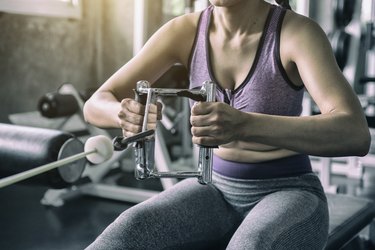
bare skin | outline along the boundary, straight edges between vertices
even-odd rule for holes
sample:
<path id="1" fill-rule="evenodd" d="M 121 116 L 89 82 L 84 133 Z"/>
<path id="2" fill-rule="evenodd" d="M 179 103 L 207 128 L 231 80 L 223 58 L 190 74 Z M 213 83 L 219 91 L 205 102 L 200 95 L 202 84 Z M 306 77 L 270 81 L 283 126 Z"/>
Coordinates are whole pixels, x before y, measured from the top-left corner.
<path id="1" fill-rule="evenodd" d="M 366 155 L 369 149 L 370 137 L 366 121 L 358 99 L 336 64 L 330 45 L 322 29 L 310 19 L 288 11 L 283 22 L 280 49 L 282 63 L 289 77 L 295 85 L 303 85 L 321 110 L 321 115 L 306 117 L 291 117 L 241 112 L 224 103 L 198 103 L 192 107 L 191 116 L 193 143 L 204 145 L 220 145 L 214 152 L 224 159 L 242 162 L 257 162 L 280 158 L 298 153 L 321 156 L 331 156 Z M 140 80 L 146 80 L 152 83 L 174 64 L 179 63 L 187 67 L 200 13 L 192 13 L 176 18 L 165 25 L 151 37 L 139 54 L 121 68 L 103 84 L 85 104 L 84 113 L 87 121 L 99 127 L 117 127 L 122 129 L 125 136 L 140 132 L 143 118 L 142 114 L 143 106 L 133 100 L 135 83 Z M 270 5 L 262 0 L 210 0 L 215 7 L 209 33 L 211 61 L 215 77 L 222 88 L 235 89 L 244 80 L 252 64 L 263 29 Z M 160 107 L 152 106 L 149 121 L 149 128 L 155 128 L 157 119 L 161 118 Z"/>

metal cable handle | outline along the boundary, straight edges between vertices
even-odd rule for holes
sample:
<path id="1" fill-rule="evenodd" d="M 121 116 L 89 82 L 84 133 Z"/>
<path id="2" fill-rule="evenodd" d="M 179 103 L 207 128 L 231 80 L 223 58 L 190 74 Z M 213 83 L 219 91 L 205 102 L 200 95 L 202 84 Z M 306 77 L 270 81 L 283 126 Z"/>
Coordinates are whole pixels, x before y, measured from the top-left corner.
<path id="1" fill-rule="evenodd" d="M 142 126 L 142 133 L 143 137 L 137 138 L 134 146 L 135 150 L 135 160 L 136 164 L 135 173 L 135 177 L 140 180 L 148 178 L 178 178 L 197 177 L 199 183 L 204 184 L 212 183 L 212 167 L 213 147 L 199 146 L 198 171 L 182 171 L 162 172 L 158 172 L 154 167 L 155 134 L 153 132 L 147 135 L 147 124 L 150 104 L 156 103 L 157 97 L 162 96 L 166 96 L 187 97 L 194 100 L 212 102 L 216 100 L 216 86 L 214 82 L 210 81 L 205 81 L 200 89 L 183 89 L 151 88 L 149 82 L 145 81 L 138 81 L 135 91 L 135 100 L 145 105 L 145 109 L 144 120 Z"/>

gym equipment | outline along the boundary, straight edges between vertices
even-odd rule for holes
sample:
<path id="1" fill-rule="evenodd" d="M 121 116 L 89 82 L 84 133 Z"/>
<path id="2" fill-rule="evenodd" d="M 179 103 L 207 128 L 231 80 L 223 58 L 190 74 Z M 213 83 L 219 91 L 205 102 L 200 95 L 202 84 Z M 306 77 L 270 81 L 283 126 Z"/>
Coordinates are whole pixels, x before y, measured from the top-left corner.
<path id="1" fill-rule="evenodd" d="M 327 243 L 325 249 L 327 250 L 346 249 L 344 247 L 352 243 L 359 237 L 359 233 L 366 227 L 370 226 L 373 222 L 373 219 L 375 215 L 375 207 L 374 202 L 369 199 L 340 194 L 327 194 L 329 213 L 329 234 Z M 359 249 L 361 248 L 353 246 L 347 249 Z"/>
<path id="2" fill-rule="evenodd" d="M 59 92 L 54 92 L 56 93 L 48 93 L 42 96 L 39 101 L 38 104 L 38 109 L 43 116 L 46 117 L 51 118 L 62 117 L 72 115 L 76 113 L 79 109 L 79 106 L 77 101 L 75 97 L 71 95 L 58 93 Z"/>
<path id="3" fill-rule="evenodd" d="M 334 54 L 339 67 L 351 85 L 355 85 L 357 80 L 356 71 L 358 67 L 360 56 L 358 52 L 360 49 L 361 36 L 360 31 L 362 27 L 360 20 L 361 5 L 363 1 L 347 0 L 333 0 L 332 5 L 333 12 L 332 15 L 333 23 L 332 28 L 328 34 L 328 37 L 331 43 Z"/>
<path id="4" fill-rule="evenodd" d="M 76 138 L 72 134 L 60 131 L 29 127 L 4 124 L 0 124 L 0 171 L 3 176 L 7 176 L 25 171 L 47 163 L 65 158 L 79 152 L 83 152 L 83 144 Z M 85 167 L 85 160 L 81 159 L 69 165 L 49 172 L 37 178 L 36 182 L 42 184 L 56 188 L 61 188 L 69 186 L 76 182 L 80 177 Z"/>
<path id="5" fill-rule="evenodd" d="M 72 184 L 56 185 L 46 191 L 41 201 L 42 205 L 55 206 L 62 206 L 67 199 L 82 195 L 86 195 L 134 203 L 141 202 L 157 194 L 161 191 L 154 181 L 145 181 L 144 184 L 133 183 L 133 180 L 123 182 L 122 178 L 130 171 L 134 171 L 134 150 L 131 146 L 126 149 L 115 150 L 112 158 L 104 163 L 92 166 L 86 167 L 81 175 L 81 179 Z M 198 160 L 193 153 L 189 130 L 188 112 L 190 109 L 186 98 L 164 98 L 168 105 L 163 108 L 163 118 L 158 126 L 158 130 L 154 131 L 155 145 L 155 166 L 158 170 L 163 172 L 184 170 L 189 171 L 196 167 Z M 82 111 L 84 103 L 81 95 L 72 84 L 65 83 L 56 91 L 60 94 L 73 96 L 78 104 L 79 110 L 74 114 L 69 116 L 49 118 L 42 116 L 40 111 L 14 114 L 8 118 L 15 124 L 24 126 L 66 131 L 70 134 L 74 134 L 80 141 L 84 142 L 90 137 L 100 135 L 106 136 L 110 138 L 115 137 L 117 132 L 100 129 L 92 126 L 84 121 Z M 161 189 L 166 189 L 177 183 L 177 178 L 160 178 Z M 190 90 L 183 92 L 176 90 L 180 96 L 185 96 L 194 93 L 193 97 L 203 100 L 199 90 Z M 175 141 L 173 143 L 182 143 L 177 145 L 167 143 L 164 138 L 166 135 Z M 52 186 L 41 182 L 33 183 L 39 183 L 44 186 Z M 175 108 L 182 109 L 182 114 L 176 110 L 174 111 Z M 48 175 L 56 170 L 41 175 Z M 169 77 L 167 83 L 172 82 Z M 156 82 L 154 86 L 159 86 Z M 168 103 L 173 100 L 173 104 Z M 32 177 L 35 179 L 40 177 Z"/>
<path id="6" fill-rule="evenodd" d="M 155 170 L 154 165 L 155 137 L 151 136 L 137 142 L 135 146 L 136 167 L 135 172 L 136 179 L 157 178 L 175 178 L 198 177 L 199 183 L 204 184 L 210 183 L 212 179 L 212 161 L 213 149 L 209 147 L 199 146 L 198 171 L 159 172 Z M 198 101 L 204 101 L 211 102 L 216 100 L 216 87 L 215 83 L 208 81 L 204 82 L 201 88 L 197 90 L 179 89 L 151 88 L 149 82 L 145 81 L 138 81 L 135 92 L 137 100 L 145 105 L 145 114 L 142 128 L 142 132 L 146 132 L 150 104 L 155 103 L 158 97 L 165 96 L 177 96 L 186 97 Z"/>
<path id="7" fill-rule="evenodd" d="M 1 168 L 9 173 L 17 173 L 0 179 L 0 188 L 4 187 L 35 176 L 43 174 L 49 171 L 56 170 L 47 176 L 51 181 L 52 186 L 59 187 L 70 185 L 78 180 L 83 172 L 86 164 L 85 158 L 96 164 L 100 164 L 110 159 L 113 153 L 113 148 L 111 140 L 104 136 L 97 136 L 88 139 L 84 147 L 83 153 L 83 144 L 70 134 L 58 131 L 12 125 L 0 124 L 0 148 Z M 43 165 L 36 167 L 42 163 Z"/>
<path id="8" fill-rule="evenodd" d="M 112 172 L 116 172 L 123 167 L 124 164 L 133 164 L 130 160 L 132 155 L 130 148 L 122 151 L 115 151 L 111 159 L 101 164 L 95 165 L 91 165 L 84 159 L 74 163 L 85 165 L 80 167 L 83 172 L 76 173 L 75 178 L 81 177 L 76 181 L 67 183 L 61 179 L 59 175 L 55 173 L 66 167 L 62 167 L 50 171 L 27 180 L 27 183 L 50 187 L 45 193 L 41 200 L 42 204 L 48 206 L 62 206 L 67 200 L 83 195 L 89 195 L 104 198 L 137 203 L 157 194 L 160 191 L 142 189 L 118 185 L 112 178 Z M 79 110 L 74 114 L 69 116 L 50 118 L 42 116 L 40 111 L 35 111 L 23 113 L 13 114 L 9 116 L 10 121 L 16 125 L 7 125 L 11 126 L 30 127 L 30 129 L 39 129 L 45 132 L 49 131 L 45 137 L 48 137 L 49 133 L 55 134 L 63 134 L 63 136 L 74 137 L 75 144 L 79 144 L 80 148 L 71 153 L 83 152 L 83 143 L 90 137 L 101 135 L 111 138 L 113 137 L 110 132 L 116 133 L 116 131 L 110 131 L 102 129 L 92 126 L 84 121 L 82 111 L 84 103 L 80 94 L 72 84 L 65 83 L 58 88 L 58 94 L 73 96 L 78 104 Z M 2 176 L 6 176 L 27 170 L 26 168 L 15 170 L 18 165 L 13 163 L 5 170 L 14 169 L 14 172 L 7 172 Z M 23 151 L 15 148 L 10 152 L 22 161 L 23 155 L 19 156 Z M 55 156 L 50 160 L 29 165 L 29 168 L 34 168 L 39 165 L 57 160 Z M 0 154 L 0 173 L 2 173 L 5 162 Z M 50 148 L 52 152 L 58 152 L 60 146 L 51 147 L 46 145 L 46 149 Z M 165 185 L 162 183 L 165 188 L 173 184 L 172 180 Z M 44 137 L 35 136 L 37 141 Z M 19 145 L 15 139 L 13 145 Z M 20 163 L 21 167 L 26 165 Z M 23 160 L 28 164 L 28 160 Z M 32 139 L 30 143 L 36 140 Z M 4 133 L 8 133 L 5 129 Z"/>
<path id="9" fill-rule="evenodd" d="M 337 0 L 333 2 L 334 19 L 337 27 L 340 28 L 344 27 L 350 23 L 353 17 L 356 1 L 354 0 Z"/>
<path id="10" fill-rule="evenodd" d="M 348 58 L 351 39 L 351 35 L 347 33 L 346 33 L 344 29 L 340 29 L 334 31 L 329 34 L 328 35 L 335 57 L 340 69 L 343 70 L 347 63 Z"/>
<path id="11" fill-rule="evenodd" d="M 70 164 L 85 158 L 85 157 L 92 161 L 93 163 L 98 164 L 103 162 L 109 159 L 112 155 L 113 151 L 112 147 L 111 142 L 108 138 L 103 136 L 102 137 L 98 137 L 94 138 L 90 138 L 85 146 L 85 151 L 81 153 L 74 154 L 65 158 L 64 156 L 59 160 L 26 171 L 13 175 L 0 179 L 0 188 L 8 186 L 24 180 L 44 173 L 51 170 Z M 65 173 L 70 173 L 65 170 L 64 172 L 63 170 L 61 176 L 68 180 L 70 175 Z"/>
<path id="12" fill-rule="evenodd" d="M 87 140 L 84 147 L 84 152 L 73 152 L 78 149 L 71 141 L 75 138 L 69 138 L 69 140 L 63 144 L 59 152 L 58 160 L 43 165 L 38 167 L 29 169 L 25 171 L 0 179 L 0 188 L 25 180 L 63 166 L 63 168 L 58 169 L 59 176 L 67 183 L 72 183 L 80 178 L 85 165 L 81 164 L 73 164 L 85 158 L 94 164 L 100 164 L 110 159 L 113 154 L 113 148 L 112 141 L 107 137 L 103 135 L 98 135 Z M 33 148 L 27 155 L 30 158 L 35 158 L 40 159 L 45 158 L 45 150 L 35 152 L 35 148 L 41 148 L 46 145 L 59 146 L 59 144 L 54 143 L 56 137 L 52 130 L 39 129 L 6 125 L 1 125 L 2 131 L 7 130 L 11 136 L 2 139 L 8 142 L 3 144 L 0 151 L 7 162 L 12 162 L 12 165 L 21 165 L 25 168 L 30 168 L 30 161 L 25 162 L 23 158 L 18 156 L 19 151 L 14 151 L 11 145 L 17 145 L 26 146 L 27 149 Z M 126 145 L 141 140 L 146 136 L 153 135 L 153 130 L 120 140 L 116 140 L 117 143 L 121 143 L 122 149 Z M 41 135 L 46 135 L 37 143 L 42 143 L 45 145 L 38 145 L 32 140 L 35 135 L 35 131 Z M 23 133 L 18 135 L 15 131 L 19 131 L 22 129 Z M 30 145 L 25 145 L 24 141 L 28 141 Z M 8 153 L 12 150 L 13 154 Z"/>
<path id="13" fill-rule="evenodd" d="M 155 131 L 153 130 L 146 130 L 145 132 L 141 132 L 131 137 L 116 136 L 113 141 L 113 146 L 115 150 L 120 151 L 126 149 L 130 143 L 135 142 L 142 139 L 143 138 L 153 135 Z"/>

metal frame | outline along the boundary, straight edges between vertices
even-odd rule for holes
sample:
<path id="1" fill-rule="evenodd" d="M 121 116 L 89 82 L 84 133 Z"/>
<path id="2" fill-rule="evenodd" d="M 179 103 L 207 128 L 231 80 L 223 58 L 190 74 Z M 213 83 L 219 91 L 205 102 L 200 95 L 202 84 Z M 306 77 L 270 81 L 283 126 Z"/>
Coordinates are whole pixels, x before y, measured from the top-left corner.
<path id="1" fill-rule="evenodd" d="M 172 171 L 160 172 L 154 169 L 155 136 L 151 135 L 135 143 L 135 149 L 136 164 L 135 173 L 135 177 L 140 180 L 151 178 L 182 178 L 197 177 L 200 184 L 206 184 L 211 183 L 212 179 L 212 167 L 213 147 L 199 146 L 198 167 L 198 171 Z M 145 105 L 145 114 L 142 128 L 142 132 L 146 132 L 147 128 L 149 109 L 151 104 L 155 104 L 157 99 L 162 96 L 173 96 L 177 97 L 181 96 L 201 99 L 199 98 L 205 99 L 206 102 L 211 102 L 215 101 L 216 95 L 216 86 L 213 82 L 209 81 L 204 82 L 201 89 L 188 90 L 184 89 L 151 88 L 149 82 L 145 81 L 138 81 L 136 89 L 136 99 Z"/>

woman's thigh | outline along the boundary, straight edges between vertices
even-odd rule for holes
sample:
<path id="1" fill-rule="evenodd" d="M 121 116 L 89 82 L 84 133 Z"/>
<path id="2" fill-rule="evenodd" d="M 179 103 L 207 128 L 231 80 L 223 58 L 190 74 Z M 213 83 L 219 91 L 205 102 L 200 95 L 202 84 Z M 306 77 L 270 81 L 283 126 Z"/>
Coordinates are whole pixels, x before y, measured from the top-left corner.
<path id="1" fill-rule="evenodd" d="M 288 190 L 275 192 L 264 197 L 247 215 L 233 236 L 227 248 L 239 250 L 244 249 L 260 249 L 264 250 L 271 249 L 286 249 L 291 250 L 296 249 L 323 249 L 328 235 L 328 210 L 326 201 L 313 193 L 305 190 Z"/>
<path id="2" fill-rule="evenodd" d="M 188 179 L 180 182 L 171 188 L 160 193 L 160 194 L 130 208 L 124 212 L 110 225 L 105 230 L 87 249 L 193 249 L 206 249 L 215 242 L 219 242 L 232 234 L 240 222 L 240 217 L 225 201 L 222 197 L 221 193 L 212 185 L 202 185 L 197 183 L 196 179 Z"/>

